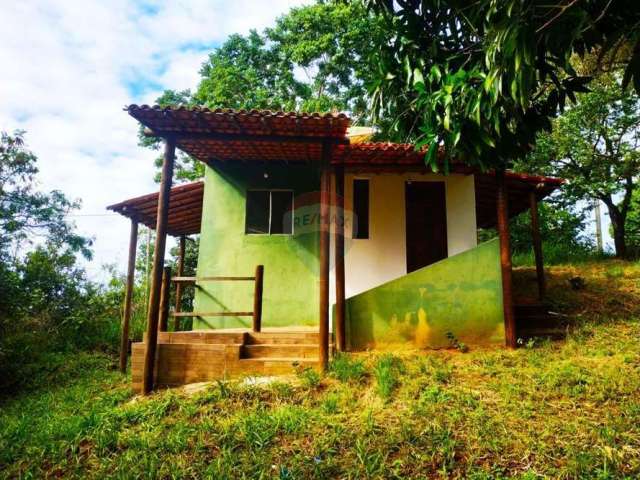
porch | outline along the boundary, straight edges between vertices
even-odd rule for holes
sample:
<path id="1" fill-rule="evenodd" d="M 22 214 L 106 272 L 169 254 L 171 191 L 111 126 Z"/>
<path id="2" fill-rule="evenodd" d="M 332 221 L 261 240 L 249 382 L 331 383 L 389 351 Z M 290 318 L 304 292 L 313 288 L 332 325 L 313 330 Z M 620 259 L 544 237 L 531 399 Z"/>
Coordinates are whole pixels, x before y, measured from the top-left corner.
<path id="1" fill-rule="evenodd" d="M 420 176 L 427 174 L 422 154 L 409 145 L 378 143 L 350 144 L 347 134 L 348 119 L 343 116 L 171 109 L 130 106 L 127 111 L 148 128 L 147 135 L 165 138 L 165 151 L 160 192 L 119 203 L 108 207 L 132 219 L 131 231 L 128 292 L 133 281 L 138 222 L 143 223 L 157 231 L 145 342 L 133 346 L 135 382 L 147 394 L 155 384 L 170 384 L 190 378 L 233 376 L 254 367 L 254 374 L 280 368 L 291 371 L 291 364 L 305 357 L 294 356 L 246 357 L 252 351 L 277 355 L 285 349 L 250 343 L 265 338 L 261 323 L 262 301 L 254 291 L 254 311 L 236 311 L 227 308 L 220 311 L 172 312 L 174 318 L 190 315 L 200 318 L 222 316 L 251 316 L 253 325 L 241 332 L 215 331 L 216 335 L 207 337 L 204 332 L 166 332 L 176 327 L 169 322 L 167 294 L 173 274 L 163 269 L 166 234 L 180 237 L 182 260 L 186 236 L 202 231 L 204 187 L 202 181 L 170 188 L 176 146 L 215 169 L 235 164 L 242 170 L 257 164 L 266 171 L 273 164 L 291 168 L 301 165 L 309 165 L 318 170 L 318 206 L 320 222 L 317 233 L 317 296 L 306 300 L 318 310 L 315 334 L 304 338 L 315 341 L 316 348 L 303 350 L 308 354 L 317 354 L 316 367 L 326 369 L 331 343 L 339 351 L 346 349 L 346 275 L 363 275 L 345 267 L 345 235 L 343 222 L 330 223 L 331 212 L 344 212 L 345 176 L 399 174 Z M 511 290 L 511 268 L 507 219 L 529 208 L 535 218 L 533 236 L 537 261 L 539 296 L 544 295 L 544 279 L 537 221 L 537 202 L 559 185 L 558 180 L 503 172 L 479 172 L 454 162 L 452 172 L 471 177 L 475 193 L 474 226 L 485 227 L 496 226 L 500 235 L 500 276 L 505 344 L 514 348 L 518 334 Z M 126 368 L 126 340 L 131 298 L 127 293 L 123 326 L 123 353 L 121 367 Z M 329 313 L 332 284 L 335 297 L 333 340 L 329 328 Z M 217 271 L 215 275 L 246 274 L 245 281 L 257 280 L 245 265 L 243 271 Z M 180 297 L 184 285 L 181 260 L 178 265 L 176 297 Z M 285 345 L 290 329 L 272 332 L 274 341 Z M 334 276 L 330 275 L 331 244 L 333 244 Z M 192 282 L 200 289 L 205 278 L 193 278 Z M 208 337 L 222 343 L 200 342 Z M 219 280 L 234 281 L 229 277 L 215 277 Z M 218 249 L 216 254 L 225 255 L 225 249 Z M 200 362 L 202 368 L 190 367 Z M 209 360 L 198 360 L 203 354 Z"/>

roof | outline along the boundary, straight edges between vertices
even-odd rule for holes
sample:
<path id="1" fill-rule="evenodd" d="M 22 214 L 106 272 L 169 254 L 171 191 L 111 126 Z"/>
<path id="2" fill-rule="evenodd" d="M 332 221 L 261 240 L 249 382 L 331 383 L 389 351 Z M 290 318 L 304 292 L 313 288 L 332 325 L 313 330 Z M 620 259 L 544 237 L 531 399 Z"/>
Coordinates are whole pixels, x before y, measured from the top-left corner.
<path id="1" fill-rule="evenodd" d="M 203 202 L 204 182 L 199 181 L 172 187 L 170 195 L 169 210 L 168 233 L 173 236 L 188 235 L 200 233 Z M 529 208 L 529 192 L 534 191 L 539 202 L 562 184 L 562 180 L 553 178 L 507 172 L 506 178 L 509 200 L 509 217 L 513 217 Z M 478 228 L 490 228 L 496 225 L 495 177 L 493 173 L 475 174 L 476 215 Z M 159 194 L 157 192 L 122 201 L 106 208 L 122 215 L 136 220 L 150 228 L 155 230 L 157 218 L 157 205 Z"/>
<path id="2" fill-rule="evenodd" d="M 538 201 L 540 201 L 562 185 L 565 181 L 557 178 L 517 173 L 508 171 L 505 175 L 506 186 L 507 184 L 509 219 L 529 209 L 530 205 L 529 195 L 533 190 Z M 478 228 L 494 228 L 497 224 L 496 185 L 495 172 L 475 173 L 476 221 Z"/>
<path id="3" fill-rule="evenodd" d="M 367 142 L 353 145 L 340 145 L 335 148 L 337 153 L 331 163 L 341 164 L 353 171 L 361 170 L 366 171 L 391 172 L 398 171 L 398 167 L 408 170 L 422 172 L 427 172 L 424 162 L 425 151 L 416 151 L 412 144 L 398 144 L 382 142 Z M 529 192 L 533 190 L 539 202 L 565 182 L 561 179 L 513 172 L 506 172 L 506 179 L 509 196 L 509 216 L 512 217 L 529 209 Z M 454 161 L 451 166 L 451 171 L 455 173 L 475 174 L 476 207 L 477 225 L 482 228 L 488 228 L 496 226 L 495 176 L 494 172 L 484 172 Z"/>
<path id="4" fill-rule="evenodd" d="M 200 181 L 175 186 L 171 189 L 170 194 L 167 234 L 175 236 L 196 234 L 200 232 L 203 200 L 204 182 Z M 156 226 L 157 216 L 157 207 L 159 192 L 145 195 L 129 199 L 106 207 L 110 210 L 137 221 L 154 230 Z"/>
<path id="5" fill-rule="evenodd" d="M 175 107 L 162 108 L 158 106 L 130 105 L 125 110 L 145 126 L 152 136 L 174 137 L 178 148 L 209 165 L 229 161 L 292 162 L 315 162 L 321 160 L 323 142 L 334 144 L 331 161 L 335 165 L 344 165 L 349 171 L 412 171 L 428 173 L 424 160 L 424 151 L 416 151 L 413 145 L 367 141 L 372 129 L 359 132 L 350 128 L 350 119 L 344 114 L 297 113 L 274 112 L 263 110 L 240 110 Z M 171 191 L 168 233 L 172 235 L 199 233 L 202 209 L 203 182 L 175 186 Z M 529 208 L 529 192 L 534 191 L 539 201 L 564 182 L 559 179 L 507 172 L 506 178 L 509 194 L 510 218 Z M 484 173 L 454 161 L 450 168 L 453 173 L 475 174 L 477 222 L 479 227 L 488 228 L 496 225 L 495 182 L 493 173 Z M 156 209 L 158 194 L 154 193 L 120 202 L 107 208 L 154 228 L 156 224 Z"/>
<path id="6" fill-rule="evenodd" d="M 158 106 L 139 105 L 129 105 L 125 110 L 148 129 L 150 135 L 163 137 L 174 136 L 178 148 L 199 160 L 208 163 L 219 161 L 242 160 L 305 162 L 321 160 L 322 142 L 339 143 L 348 143 L 347 130 L 350 124 L 350 118 L 343 114 L 332 114 L 281 112 L 273 112 L 266 110 L 241 110 L 174 107 L 162 108 Z"/>

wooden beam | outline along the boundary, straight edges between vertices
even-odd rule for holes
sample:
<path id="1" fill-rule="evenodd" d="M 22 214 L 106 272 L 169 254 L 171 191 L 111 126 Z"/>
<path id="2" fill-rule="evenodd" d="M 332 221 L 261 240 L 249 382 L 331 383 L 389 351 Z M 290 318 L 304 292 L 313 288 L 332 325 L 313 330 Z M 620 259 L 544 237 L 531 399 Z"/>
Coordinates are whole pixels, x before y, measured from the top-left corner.
<path id="1" fill-rule="evenodd" d="M 262 142 L 279 143 L 288 142 L 308 144 L 348 144 L 350 139 L 342 137 L 320 136 L 296 135 L 265 135 L 241 133 L 224 133 L 202 132 L 167 132 L 145 128 L 143 134 L 147 137 L 175 138 L 179 142 L 183 141 L 196 140 L 233 141 L 249 142 L 253 142 L 257 143 Z"/>
<path id="2" fill-rule="evenodd" d="M 177 276 L 182 277 L 184 273 L 184 258 L 185 254 L 186 240 L 185 235 L 181 235 L 179 239 L 179 249 L 177 269 Z M 177 313 L 181 311 L 182 293 L 183 286 L 181 281 L 176 283 L 175 306 L 175 312 Z M 178 332 L 179 321 L 176 316 L 174 320 L 173 330 Z"/>
<path id="3" fill-rule="evenodd" d="M 508 195 L 504 171 L 496 172 L 497 205 L 497 227 L 500 243 L 500 258 L 502 277 L 503 303 L 505 330 L 505 342 L 508 347 L 515 348 L 517 343 L 515 319 L 513 304 L 512 281 L 512 266 L 510 244 L 508 205 Z"/>
<path id="4" fill-rule="evenodd" d="M 535 260 L 538 288 L 538 295 L 540 300 L 544 299 L 546 287 L 544 271 L 542 245 L 540 230 L 538 207 L 536 193 L 532 190 L 529 194 L 532 240 Z"/>
<path id="5" fill-rule="evenodd" d="M 333 203 L 334 207 L 334 216 L 335 220 L 334 229 L 335 265 L 336 307 L 335 311 L 336 317 L 335 321 L 336 329 L 336 346 L 338 351 L 344 351 L 346 346 L 345 335 L 345 283 L 344 228 L 345 219 L 344 206 L 344 166 L 334 166 L 335 178 L 334 199 Z"/>
<path id="6" fill-rule="evenodd" d="M 253 313 L 253 332 L 261 332 L 262 307 L 263 289 L 263 285 L 264 265 L 257 265 L 255 273 L 254 300 Z"/>
<path id="7" fill-rule="evenodd" d="M 166 332 L 168 328 L 169 305 L 170 301 L 170 289 L 171 267 L 165 266 L 163 272 L 160 299 L 160 309 L 158 326 L 159 332 Z"/>
<path id="8" fill-rule="evenodd" d="M 253 312 L 171 312 L 170 315 L 176 317 L 207 317 L 230 316 L 253 316 Z"/>
<path id="9" fill-rule="evenodd" d="M 239 277 L 217 276 L 211 277 L 173 277 L 172 281 L 177 283 L 178 282 L 191 283 L 211 281 L 255 281 L 255 276 Z"/>
<path id="10" fill-rule="evenodd" d="M 124 311 L 121 332 L 120 357 L 119 362 L 120 372 L 126 373 L 129 342 L 129 329 L 132 310 L 132 303 L 135 274 L 135 264 L 137 251 L 138 225 L 137 221 L 132 219 L 131 224 L 126 284 L 125 290 Z"/>
<path id="11" fill-rule="evenodd" d="M 148 312 L 147 319 L 147 341 L 145 346 L 142 394 L 147 395 L 153 390 L 154 382 L 154 373 L 156 360 L 158 320 L 160 307 L 160 293 L 164 262 L 171 186 L 172 182 L 176 144 L 175 139 L 170 137 L 165 140 L 165 145 L 157 212 L 156 236 L 152 270 Z"/>
<path id="12" fill-rule="evenodd" d="M 320 367 L 325 372 L 328 366 L 329 350 L 329 267 L 330 245 L 329 219 L 330 211 L 330 175 L 331 143 L 323 143 L 322 148 L 322 158 L 320 176 L 320 208 L 319 243 L 319 355 Z"/>

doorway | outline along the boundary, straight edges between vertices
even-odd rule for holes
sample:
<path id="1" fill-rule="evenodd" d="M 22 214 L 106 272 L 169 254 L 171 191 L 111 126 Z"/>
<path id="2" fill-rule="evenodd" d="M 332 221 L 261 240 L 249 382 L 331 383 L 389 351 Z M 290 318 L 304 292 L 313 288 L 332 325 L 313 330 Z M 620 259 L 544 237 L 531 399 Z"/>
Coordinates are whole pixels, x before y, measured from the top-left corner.
<path id="1" fill-rule="evenodd" d="M 448 257 L 447 238 L 446 209 L 445 182 L 434 181 L 407 181 L 405 185 L 407 274 L 443 259 Z"/>

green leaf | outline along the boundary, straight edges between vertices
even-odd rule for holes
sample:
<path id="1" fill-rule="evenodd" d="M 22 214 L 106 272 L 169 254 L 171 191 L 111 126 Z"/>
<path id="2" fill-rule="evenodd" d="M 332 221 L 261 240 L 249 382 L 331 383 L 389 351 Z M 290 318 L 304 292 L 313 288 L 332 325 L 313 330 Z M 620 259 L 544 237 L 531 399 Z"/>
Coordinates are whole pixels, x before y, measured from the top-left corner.
<path id="1" fill-rule="evenodd" d="M 422 73 L 420 69 L 416 68 L 415 68 L 413 72 L 413 85 L 415 86 L 419 83 L 423 84 L 424 86 L 424 78 Z"/>

